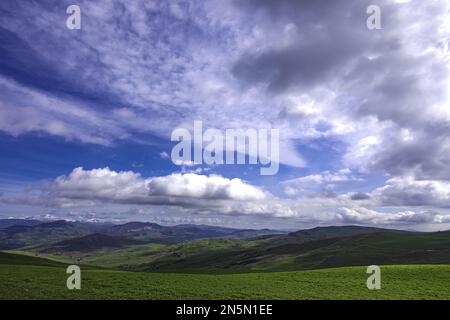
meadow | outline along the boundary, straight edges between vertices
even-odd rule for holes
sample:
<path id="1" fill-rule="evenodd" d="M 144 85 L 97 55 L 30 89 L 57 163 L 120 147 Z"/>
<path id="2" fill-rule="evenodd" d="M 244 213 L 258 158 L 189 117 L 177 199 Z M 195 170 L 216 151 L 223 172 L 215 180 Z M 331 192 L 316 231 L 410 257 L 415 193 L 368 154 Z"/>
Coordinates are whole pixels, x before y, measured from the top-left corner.
<path id="1" fill-rule="evenodd" d="M 198 274 L 135 272 L 86 267 L 82 267 L 81 281 L 81 290 L 67 290 L 66 285 L 66 264 L 39 258 L 5 253 L 0 253 L 0 299 L 157 299 L 366 299 L 450 299 L 450 265 L 390 265 L 381 267 L 382 290 L 368 290 L 366 286 L 366 267 L 348 267 L 289 272 L 244 273 L 232 274 Z"/>

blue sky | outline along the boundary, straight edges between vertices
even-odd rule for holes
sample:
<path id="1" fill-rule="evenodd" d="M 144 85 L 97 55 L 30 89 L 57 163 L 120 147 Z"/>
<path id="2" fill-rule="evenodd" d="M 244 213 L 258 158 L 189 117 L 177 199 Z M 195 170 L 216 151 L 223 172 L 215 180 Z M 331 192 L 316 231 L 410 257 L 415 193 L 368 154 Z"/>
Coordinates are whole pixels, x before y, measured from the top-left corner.
<path id="1" fill-rule="evenodd" d="M 449 52 L 449 1 L 356 1 L 253 1 L 77 1 L 81 11 L 81 30 L 69 30 L 66 25 L 68 1 L 1 1 L 0 11 L 0 217 L 31 217 L 101 221 L 146 220 L 165 224 L 182 223 L 201 223 L 240 227 L 301 228 L 322 225 L 356 224 L 408 229 L 439 230 L 450 228 L 450 171 Z M 170 158 L 172 147 L 171 132 L 178 127 L 191 128 L 199 119 L 207 129 L 278 129 L 280 133 L 280 169 L 275 176 L 261 176 L 260 165 L 175 165 Z M 366 9 L 371 3 L 380 6 L 382 29 L 368 30 Z"/>

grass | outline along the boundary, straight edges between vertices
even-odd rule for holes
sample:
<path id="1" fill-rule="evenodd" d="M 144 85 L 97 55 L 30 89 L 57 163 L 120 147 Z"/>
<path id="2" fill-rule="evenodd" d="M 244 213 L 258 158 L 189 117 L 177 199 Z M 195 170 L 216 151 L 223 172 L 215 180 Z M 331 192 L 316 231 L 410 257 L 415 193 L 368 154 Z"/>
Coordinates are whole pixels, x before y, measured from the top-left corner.
<path id="1" fill-rule="evenodd" d="M 381 266 L 382 289 L 375 291 L 367 290 L 366 285 L 367 276 L 365 267 L 351 267 L 289 272 L 276 272 L 214 275 L 210 274 L 153 273 L 121 271 L 87 268 L 82 268 L 81 290 L 67 290 L 66 285 L 67 275 L 65 271 L 66 266 L 52 261 L 48 262 L 44 259 L 26 256 L 7 257 L 0 254 L 0 299 L 450 299 L 450 286 L 446 285 L 450 278 L 450 265 L 417 265 Z"/>
<path id="2" fill-rule="evenodd" d="M 432 233 L 391 233 L 366 234 L 348 237 L 298 243 L 286 236 L 275 244 L 263 240 L 247 241 L 227 239 L 201 240 L 177 244 L 149 244 L 133 246 L 117 250 L 107 249 L 85 253 L 67 252 L 44 253 L 34 252 L 0 252 L 0 299 L 312 299 L 450 299 L 450 232 Z M 82 290 L 70 290 L 66 289 L 66 267 L 74 261 L 82 267 Z M 366 288 L 366 265 L 376 264 L 381 266 L 382 290 L 371 291 Z M 136 270 L 132 272 L 107 269 L 112 267 Z"/>

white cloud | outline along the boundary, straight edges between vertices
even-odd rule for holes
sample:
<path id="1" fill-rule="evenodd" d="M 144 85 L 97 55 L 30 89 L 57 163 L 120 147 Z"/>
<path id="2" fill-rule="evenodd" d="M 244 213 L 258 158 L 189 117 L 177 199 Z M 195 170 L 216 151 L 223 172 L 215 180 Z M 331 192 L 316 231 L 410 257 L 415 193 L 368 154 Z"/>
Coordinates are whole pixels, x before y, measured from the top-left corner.
<path id="1" fill-rule="evenodd" d="M 140 174 L 130 171 L 117 172 L 107 168 L 88 170 L 78 167 L 66 176 L 61 176 L 45 184 L 39 189 L 34 189 L 30 195 L 17 198 L 0 197 L 0 202 L 34 206 L 38 205 L 59 208 L 74 208 L 91 207 L 87 219 L 97 219 L 94 208 L 104 208 L 104 205 L 131 205 L 136 208 L 136 212 L 140 212 L 139 207 L 149 210 L 148 206 L 152 204 L 160 215 L 165 211 L 156 208 L 175 208 L 178 215 L 204 215 L 213 217 L 224 216 L 253 216 L 283 219 L 292 219 L 296 224 L 313 225 L 359 224 L 375 226 L 406 226 L 437 225 L 450 223 L 450 216 L 433 210 L 398 210 L 380 211 L 354 205 L 350 197 L 289 199 L 278 198 L 259 188 L 237 179 L 230 179 L 212 175 L 208 176 L 191 173 L 176 173 L 161 177 L 143 178 Z M 369 199 L 368 204 L 374 206 L 373 200 Z M 431 188 L 426 184 L 420 184 L 425 188 Z M 372 196 L 381 192 L 377 190 Z"/>
<path id="2" fill-rule="evenodd" d="M 237 178 L 233 179 L 229 179 L 212 175 L 208 176 L 191 173 L 181 174 L 175 173 L 171 175 L 163 177 L 158 177 L 150 179 L 148 186 L 150 195 L 163 196 L 186 197 L 192 198 L 211 199 L 248 200 L 262 200 L 266 198 L 266 194 L 259 188 L 248 184 Z"/>
<path id="3" fill-rule="evenodd" d="M 3 98 L 0 101 L 0 130 L 15 136 L 30 132 L 35 132 L 64 137 L 68 140 L 78 140 L 87 143 L 91 143 L 103 145 L 110 145 L 113 140 L 130 138 L 130 136 L 122 123 L 106 112 L 100 113 L 86 104 L 73 100 L 59 98 L 47 93 L 22 86 L 13 80 L 0 76 L 0 91 Z M 101 126 L 103 129 L 101 133 L 98 129 Z"/>
<path id="4" fill-rule="evenodd" d="M 164 151 L 165 152 L 161 152 L 160 155 L 160 157 L 163 159 L 169 159 L 170 157 L 168 153 Z"/>
<path id="5" fill-rule="evenodd" d="M 351 208 L 339 208 L 336 215 L 337 221 L 344 223 L 353 223 L 377 225 L 388 225 L 411 224 L 411 225 L 418 224 L 424 224 L 443 223 L 450 222 L 450 216 L 445 216 L 433 211 L 424 211 L 416 212 L 407 210 L 393 213 L 387 212 L 380 212 L 360 207 L 355 207 Z"/>
<path id="6" fill-rule="evenodd" d="M 107 167 L 101 169 L 85 170 L 81 167 L 77 167 L 67 176 L 60 176 L 53 182 L 47 184 L 46 188 L 49 192 L 50 196 L 56 198 L 61 198 L 87 200 L 102 200 L 122 202 L 132 202 L 133 200 L 142 201 L 147 196 L 147 181 L 138 174 L 131 171 L 121 172 L 115 172 Z"/>
<path id="7" fill-rule="evenodd" d="M 385 186 L 375 189 L 371 194 L 374 201 L 380 205 L 389 206 L 425 206 L 450 207 L 450 182 L 446 181 L 432 180 L 416 180 L 410 176 L 398 177 L 390 179 L 387 181 Z"/>
<path id="8" fill-rule="evenodd" d="M 258 187 L 249 184 L 237 178 L 229 179 L 214 175 L 207 176 L 194 173 L 175 173 L 167 176 L 147 178 L 143 178 L 140 174 L 130 171 L 117 172 L 107 168 L 86 170 L 81 167 L 77 167 L 68 176 L 61 176 L 50 182 L 44 184 L 39 194 L 35 193 L 26 200 L 17 198 L 17 202 L 44 203 L 50 206 L 68 207 L 85 206 L 93 206 L 103 202 L 110 203 L 143 205 L 147 204 L 164 205 L 173 205 L 181 207 L 215 207 L 220 206 L 220 201 L 257 201 L 266 199 L 270 194 Z M 13 203 L 14 199 L 2 198 L 4 202 Z"/>
<path id="9" fill-rule="evenodd" d="M 325 171 L 319 174 L 315 174 L 297 178 L 283 181 L 282 184 L 317 184 L 337 182 L 342 182 L 356 179 L 350 175 L 351 173 L 350 169 L 342 169 L 336 172 Z"/>
<path id="10" fill-rule="evenodd" d="M 303 194 L 314 191 L 318 191 L 316 189 L 325 187 L 325 189 L 331 191 L 334 184 L 339 183 L 350 181 L 355 181 L 360 179 L 353 175 L 350 169 L 346 168 L 334 172 L 328 171 L 324 171 L 320 173 L 287 180 L 281 182 L 281 184 L 285 193 L 290 196 Z"/>

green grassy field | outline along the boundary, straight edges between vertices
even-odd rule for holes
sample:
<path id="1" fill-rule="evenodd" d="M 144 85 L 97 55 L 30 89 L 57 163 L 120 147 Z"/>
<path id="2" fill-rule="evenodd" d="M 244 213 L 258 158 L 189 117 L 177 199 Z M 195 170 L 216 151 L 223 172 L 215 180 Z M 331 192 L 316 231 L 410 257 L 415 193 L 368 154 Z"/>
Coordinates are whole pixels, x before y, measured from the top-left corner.
<path id="1" fill-rule="evenodd" d="M 366 267 L 350 267 L 304 271 L 228 274 L 217 275 L 209 274 L 180 274 L 118 271 L 102 269 L 82 268 L 81 290 L 67 290 L 66 285 L 67 274 L 65 272 L 66 265 L 40 258 L 0 253 L 0 299 L 450 299 L 450 265 L 416 265 L 382 266 L 382 290 L 371 291 L 366 288 Z"/>

